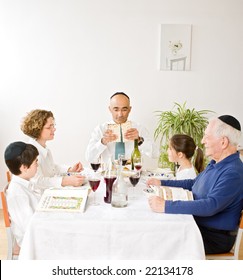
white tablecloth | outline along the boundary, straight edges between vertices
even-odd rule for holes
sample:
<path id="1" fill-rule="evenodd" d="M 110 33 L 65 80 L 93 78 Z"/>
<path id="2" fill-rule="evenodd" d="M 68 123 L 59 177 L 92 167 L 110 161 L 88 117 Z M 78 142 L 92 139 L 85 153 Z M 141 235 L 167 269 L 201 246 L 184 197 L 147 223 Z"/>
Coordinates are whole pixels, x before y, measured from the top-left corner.
<path id="1" fill-rule="evenodd" d="M 96 206 L 89 205 L 92 200 L 92 192 L 85 213 L 36 212 L 33 217 L 26 232 L 21 248 L 19 259 L 40 259 L 44 260 L 53 259 L 86 259 L 106 260 L 111 259 L 116 260 L 120 259 L 123 260 L 134 259 L 138 260 L 147 259 L 162 259 L 166 260 L 177 259 L 205 259 L 203 244 L 199 229 L 191 215 L 176 215 L 157 213 L 152 212 L 149 207 L 146 196 L 141 192 L 145 185 L 140 183 L 136 188 L 136 199 L 130 200 L 127 208 L 114 208 L 109 204 L 104 203 L 105 186 L 102 183 L 96 193 L 100 205 Z M 129 192 L 132 193 L 132 187 L 129 187 Z"/>

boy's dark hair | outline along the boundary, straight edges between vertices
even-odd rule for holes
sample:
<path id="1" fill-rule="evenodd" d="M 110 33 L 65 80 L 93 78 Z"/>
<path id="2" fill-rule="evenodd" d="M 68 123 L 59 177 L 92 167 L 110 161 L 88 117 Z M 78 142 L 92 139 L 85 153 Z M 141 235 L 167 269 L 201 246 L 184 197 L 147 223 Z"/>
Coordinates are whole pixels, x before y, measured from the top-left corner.
<path id="1" fill-rule="evenodd" d="M 113 94 L 110 98 L 111 100 L 114 96 L 118 95 L 122 95 L 128 98 L 128 100 L 130 100 L 129 96 L 123 92 L 117 92 Z"/>
<path id="2" fill-rule="evenodd" d="M 14 142 L 7 146 L 7 147 L 4 154 L 5 162 L 11 173 L 15 175 L 20 175 L 21 173 L 20 169 L 21 165 L 25 165 L 28 169 L 30 167 L 33 162 L 37 157 L 39 153 L 36 147 L 31 144 L 27 144 L 23 142 Z"/>

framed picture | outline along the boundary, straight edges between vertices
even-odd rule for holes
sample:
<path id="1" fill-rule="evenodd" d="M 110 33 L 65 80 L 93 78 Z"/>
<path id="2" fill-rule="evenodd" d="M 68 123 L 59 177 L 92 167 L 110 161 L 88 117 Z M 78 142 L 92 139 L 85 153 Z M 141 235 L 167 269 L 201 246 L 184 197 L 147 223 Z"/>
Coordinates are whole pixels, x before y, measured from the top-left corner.
<path id="1" fill-rule="evenodd" d="M 192 25 L 186 24 L 161 24 L 160 43 L 160 70 L 177 71 L 183 71 L 190 70 L 191 60 L 191 41 Z"/>

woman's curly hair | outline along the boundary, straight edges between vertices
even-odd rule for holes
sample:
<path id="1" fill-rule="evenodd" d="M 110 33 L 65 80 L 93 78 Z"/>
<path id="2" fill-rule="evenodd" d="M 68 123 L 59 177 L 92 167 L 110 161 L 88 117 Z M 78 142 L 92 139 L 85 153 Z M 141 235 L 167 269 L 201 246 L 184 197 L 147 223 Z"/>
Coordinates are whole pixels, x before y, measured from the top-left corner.
<path id="1" fill-rule="evenodd" d="M 50 111 L 43 110 L 39 109 L 35 109 L 37 110 L 33 110 L 27 114 L 27 115 L 23 120 L 22 124 L 21 125 L 21 129 L 23 132 L 25 134 L 35 139 L 37 139 L 39 138 L 41 133 L 44 126 L 47 122 L 47 119 L 51 117 L 54 118 L 53 113 Z"/>

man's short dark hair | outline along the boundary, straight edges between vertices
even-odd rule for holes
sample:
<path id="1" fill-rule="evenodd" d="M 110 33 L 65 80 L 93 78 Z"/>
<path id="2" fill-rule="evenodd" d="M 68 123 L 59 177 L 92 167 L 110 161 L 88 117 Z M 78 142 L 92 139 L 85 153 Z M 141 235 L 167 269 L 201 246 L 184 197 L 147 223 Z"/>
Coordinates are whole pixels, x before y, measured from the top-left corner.
<path id="1" fill-rule="evenodd" d="M 40 153 L 38 152 L 37 148 L 34 145 L 21 142 L 13 142 L 6 148 L 4 158 L 5 156 L 5 162 L 11 173 L 15 175 L 20 175 L 21 173 L 20 169 L 21 165 L 25 165 L 28 169 Z"/>
<path id="2" fill-rule="evenodd" d="M 110 98 L 111 100 L 114 96 L 118 95 L 122 95 L 126 97 L 126 99 L 127 97 L 129 101 L 130 100 L 129 96 L 123 92 L 117 92 L 113 94 Z"/>

